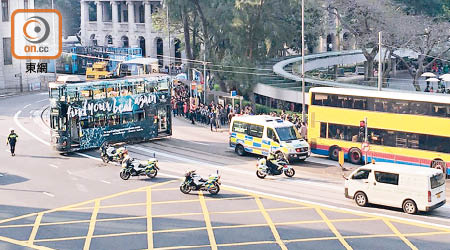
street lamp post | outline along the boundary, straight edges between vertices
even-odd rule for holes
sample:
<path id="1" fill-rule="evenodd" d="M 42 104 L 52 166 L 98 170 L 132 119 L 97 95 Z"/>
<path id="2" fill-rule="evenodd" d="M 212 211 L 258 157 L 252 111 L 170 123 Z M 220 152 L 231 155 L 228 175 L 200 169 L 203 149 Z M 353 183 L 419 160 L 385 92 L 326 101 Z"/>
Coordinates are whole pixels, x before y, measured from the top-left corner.
<path id="1" fill-rule="evenodd" d="M 169 14 L 169 5 L 167 2 L 166 7 L 167 13 L 167 22 L 168 38 L 168 42 L 169 54 L 169 58 L 168 56 L 169 61 L 168 70 L 169 76 L 171 76 L 171 48 L 170 31 Z"/>
<path id="2" fill-rule="evenodd" d="M 305 54 L 304 45 L 304 0 L 302 0 L 301 13 L 301 33 L 302 47 L 301 45 L 302 51 L 301 70 L 302 90 L 302 121 L 306 123 L 306 116 L 305 97 L 305 91 L 304 66 L 305 62 L 304 58 Z"/>
<path id="3" fill-rule="evenodd" d="M 56 83 L 57 79 L 57 74 L 56 70 L 57 68 L 56 63 L 56 59 L 53 60 L 54 68 L 54 78 L 55 78 L 54 80 Z M 54 15 L 52 15 L 52 30 L 56 30 L 54 28 L 55 19 L 54 21 Z M 54 9 L 54 0 L 51 0 L 51 8 Z M 56 41 L 54 39 L 54 41 L 56 45 Z"/>

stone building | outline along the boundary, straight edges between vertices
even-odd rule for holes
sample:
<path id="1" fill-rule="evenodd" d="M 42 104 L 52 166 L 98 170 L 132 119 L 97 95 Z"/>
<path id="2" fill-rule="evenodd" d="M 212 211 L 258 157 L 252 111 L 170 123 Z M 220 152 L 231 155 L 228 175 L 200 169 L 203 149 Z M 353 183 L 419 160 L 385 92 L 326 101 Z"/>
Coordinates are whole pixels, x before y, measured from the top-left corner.
<path id="1" fill-rule="evenodd" d="M 26 91 L 39 86 L 39 78 L 37 74 L 25 74 L 26 66 L 26 60 L 20 60 L 16 59 L 12 56 L 11 45 L 11 13 L 17 9 L 30 9 L 34 8 L 34 0 L 0 0 L 1 5 L 0 6 L 1 13 L 0 14 L 0 94 L 7 92 L 13 92 L 20 91 L 20 85 Z M 22 73 L 22 78 L 18 74 Z M 22 84 L 20 81 L 22 79 Z"/>
<path id="2" fill-rule="evenodd" d="M 158 55 L 161 60 L 160 64 L 168 65 L 168 56 L 178 58 L 178 63 L 184 56 L 180 51 L 181 41 L 172 34 L 170 34 L 171 45 L 169 54 L 169 40 L 167 32 L 157 31 L 153 25 L 152 20 L 152 14 L 157 11 L 162 7 L 162 0 L 81 0 L 81 38 L 82 44 L 86 46 L 95 45 L 101 46 L 141 48 L 144 56 L 156 58 Z M 175 62 L 172 58 L 171 63 Z"/>

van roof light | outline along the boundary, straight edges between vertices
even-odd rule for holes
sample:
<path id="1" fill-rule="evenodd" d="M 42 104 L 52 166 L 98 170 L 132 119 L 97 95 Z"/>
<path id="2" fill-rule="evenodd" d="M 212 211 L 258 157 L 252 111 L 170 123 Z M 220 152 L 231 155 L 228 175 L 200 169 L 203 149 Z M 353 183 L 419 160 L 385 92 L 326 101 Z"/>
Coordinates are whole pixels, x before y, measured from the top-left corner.
<path id="1" fill-rule="evenodd" d="M 376 159 L 372 158 L 371 163 L 374 164 L 375 164 L 375 160 Z"/>

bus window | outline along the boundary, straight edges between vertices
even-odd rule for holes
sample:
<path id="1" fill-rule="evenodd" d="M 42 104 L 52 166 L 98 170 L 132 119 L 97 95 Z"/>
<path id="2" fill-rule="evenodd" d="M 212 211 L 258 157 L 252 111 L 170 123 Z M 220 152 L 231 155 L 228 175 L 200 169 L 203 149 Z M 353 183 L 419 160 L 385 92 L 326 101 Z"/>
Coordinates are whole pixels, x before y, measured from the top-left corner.
<path id="1" fill-rule="evenodd" d="M 327 123 L 321 123 L 320 137 L 323 138 L 327 138 Z"/>
<path id="2" fill-rule="evenodd" d="M 450 117 L 450 105 L 441 104 L 433 103 L 432 106 L 431 115 L 434 116 L 446 117 Z"/>

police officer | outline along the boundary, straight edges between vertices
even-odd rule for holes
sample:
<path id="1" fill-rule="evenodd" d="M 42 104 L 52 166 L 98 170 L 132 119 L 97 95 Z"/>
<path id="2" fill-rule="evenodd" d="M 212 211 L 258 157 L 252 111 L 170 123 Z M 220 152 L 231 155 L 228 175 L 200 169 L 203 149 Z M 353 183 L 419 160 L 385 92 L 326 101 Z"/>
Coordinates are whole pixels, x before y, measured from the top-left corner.
<path id="1" fill-rule="evenodd" d="M 10 147 L 11 155 L 14 156 L 15 156 L 15 146 L 17 141 L 18 135 L 13 131 L 15 130 L 11 129 L 11 133 L 9 135 L 7 139 L 7 146 L 9 143 Z"/>

